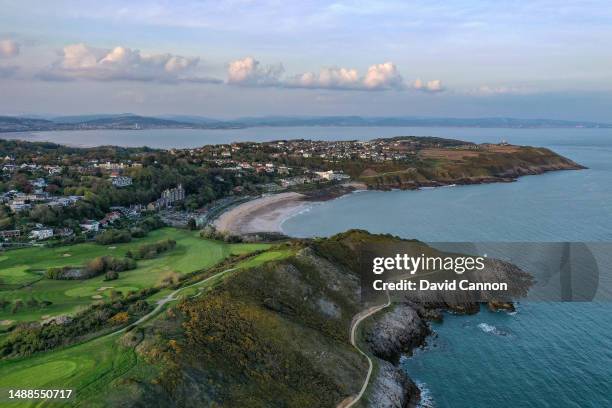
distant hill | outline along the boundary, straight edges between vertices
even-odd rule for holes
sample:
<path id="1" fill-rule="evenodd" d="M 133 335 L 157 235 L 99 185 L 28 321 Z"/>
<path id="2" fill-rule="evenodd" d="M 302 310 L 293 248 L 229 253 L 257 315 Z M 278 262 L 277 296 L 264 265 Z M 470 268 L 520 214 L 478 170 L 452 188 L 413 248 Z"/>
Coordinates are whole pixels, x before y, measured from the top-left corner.
<path id="1" fill-rule="evenodd" d="M 0 132 L 19 132 L 24 131 L 45 130 L 49 130 L 53 126 L 53 122 L 47 120 L 35 118 L 24 118 L 16 117 L 0 116 Z"/>
<path id="2" fill-rule="evenodd" d="M 612 128 L 612 124 L 604 123 L 547 119 L 526 119 L 498 117 L 494 118 L 446 118 L 424 117 L 373 117 L 351 116 L 284 116 L 246 117 L 229 120 L 221 120 L 193 115 L 164 115 L 156 118 L 125 113 L 123 114 L 99 114 L 55 117 L 49 120 L 32 117 L 18 117 L 0 116 L 0 132 L 43 131 L 89 129 L 159 129 L 164 128 L 173 129 L 223 129 L 257 127 L 288 127 L 333 126 L 361 127 L 374 126 L 431 127 L 503 128 Z"/>
<path id="3" fill-rule="evenodd" d="M 53 117 L 49 119 L 57 123 L 72 123 L 72 124 L 92 121 L 102 119 L 108 119 L 119 118 L 123 117 L 136 116 L 136 115 L 129 113 L 124 113 L 122 114 L 97 114 L 85 115 L 63 116 Z"/>

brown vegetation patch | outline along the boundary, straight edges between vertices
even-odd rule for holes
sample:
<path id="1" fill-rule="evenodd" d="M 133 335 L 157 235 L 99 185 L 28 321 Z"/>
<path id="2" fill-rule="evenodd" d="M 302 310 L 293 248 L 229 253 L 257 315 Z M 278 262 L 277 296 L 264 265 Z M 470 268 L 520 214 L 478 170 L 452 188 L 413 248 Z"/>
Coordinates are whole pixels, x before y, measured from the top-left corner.
<path id="1" fill-rule="evenodd" d="M 480 153 L 474 150 L 445 149 L 439 148 L 428 148 L 420 151 L 420 156 L 424 158 L 440 159 L 455 160 L 455 161 L 470 157 L 477 157 Z"/>
<path id="2" fill-rule="evenodd" d="M 521 146 L 509 145 L 487 144 L 482 146 L 489 152 L 502 153 L 515 153 L 519 151 Z"/>
<path id="3" fill-rule="evenodd" d="M 370 168 L 367 168 L 369 169 L 365 169 L 361 174 L 361 177 L 370 177 L 377 176 L 378 174 L 376 171 Z"/>

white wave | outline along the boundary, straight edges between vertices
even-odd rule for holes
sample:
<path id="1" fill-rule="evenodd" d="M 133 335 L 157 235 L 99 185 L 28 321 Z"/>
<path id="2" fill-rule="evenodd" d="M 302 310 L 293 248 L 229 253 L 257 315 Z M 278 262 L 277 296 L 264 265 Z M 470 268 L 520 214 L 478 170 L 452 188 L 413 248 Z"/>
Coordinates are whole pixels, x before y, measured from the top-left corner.
<path id="1" fill-rule="evenodd" d="M 426 383 L 417 381 L 416 384 L 420 391 L 420 399 L 417 408 L 435 408 L 435 404 L 431 392 L 427 387 Z"/>
<path id="2" fill-rule="evenodd" d="M 481 323 L 477 325 L 483 332 L 494 335 L 501 336 L 505 336 L 509 335 L 508 333 L 502 330 L 501 330 L 494 326 L 486 323 Z"/>
<path id="3" fill-rule="evenodd" d="M 495 334 L 497 331 L 496 327 L 492 325 L 490 325 L 486 323 L 482 323 L 478 324 L 478 326 L 482 331 L 486 333 L 490 333 Z"/>

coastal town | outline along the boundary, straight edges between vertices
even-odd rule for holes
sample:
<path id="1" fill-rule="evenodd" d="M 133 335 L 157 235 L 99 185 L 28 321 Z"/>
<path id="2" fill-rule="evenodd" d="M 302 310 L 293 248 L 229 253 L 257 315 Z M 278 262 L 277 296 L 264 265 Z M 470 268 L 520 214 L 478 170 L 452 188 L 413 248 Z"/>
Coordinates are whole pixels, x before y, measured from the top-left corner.
<path id="1" fill-rule="evenodd" d="M 42 143 L 0 141 L 0 242 L 4 247 L 30 245 L 49 240 L 71 242 L 93 239 L 104 230 L 137 228 L 143 219 L 152 218 L 166 225 L 199 229 L 211 223 L 225 210 L 263 195 L 278 193 L 312 193 L 332 186 L 359 183 L 362 188 L 381 189 L 399 188 L 406 189 L 445 184 L 508 181 L 519 175 L 503 170 L 503 166 L 513 169 L 524 167 L 526 171 L 546 171 L 548 168 L 529 170 L 533 160 L 541 161 L 541 151 L 536 158 L 531 150 L 510 145 L 503 140 L 497 144 L 476 144 L 449 139 L 421 137 L 397 137 L 364 141 L 282 140 L 262 143 L 246 142 L 203 146 L 199 148 L 162 150 L 158 149 L 105 147 L 85 149 Z M 572 166 L 572 163 L 560 163 L 552 167 Z"/>

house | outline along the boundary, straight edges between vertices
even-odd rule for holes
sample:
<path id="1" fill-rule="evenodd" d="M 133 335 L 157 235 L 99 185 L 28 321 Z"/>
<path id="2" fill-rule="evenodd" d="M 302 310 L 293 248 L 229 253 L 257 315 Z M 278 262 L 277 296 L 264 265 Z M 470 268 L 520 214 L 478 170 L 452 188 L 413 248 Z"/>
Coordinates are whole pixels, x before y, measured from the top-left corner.
<path id="1" fill-rule="evenodd" d="M 101 224 L 97 221 L 92 220 L 88 220 L 81 224 L 80 223 L 80 227 L 86 232 L 95 232 L 99 231 L 100 225 Z"/>
<path id="2" fill-rule="evenodd" d="M 48 174 L 51 175 L 57 175 L 62 173 L 62 168 L 58 166 L 47 166 L 46 169 L 48 170 Z"/>
<path id="3" fill-rule="evenodd" d="M 40 229 L 36 229 L 31 231 L 29 238 L 39 240 L 44 240 L 53 237 L 54 233 L 52 229 L 44 228 Z"/>
<path id="4" fill-rule="evenodd" d="M 324 180 L 333 181 L 345 179 L 351 178 L 350 177 L 342 172 L 335 172 L 331 170 L 327 171 L 323 171 L 315 172 L 315 175 Z"/>
<path id="5" fill-rule="evenodd" d="M 116 175 L 111 175 L 111 181 L 112 185 L 119 188 L 124 187 L 126 187 L 132 185 L 132 179 L 131 177 Z"/>
<path id="6" fill-rule="evenodd" d="M 20 237 L 20 230 L 6 230 L 4 231 L 0 231 L 0 238 L 5 239 L 17 238 Z"/>
<path id="7" fill-rule="evenodd" d="M 31 182 L 31 184 L 32 186 L 38 189 L 42 189 L 46 187 L 47 185 L 47 184 L 44 178 L 38 178 Z"/>
<path id="8" fill-rule="evenodd" d="M 112 223 L 121 218 L 121 213 L 117 211 L 113 211 L 105 215 L 105 216 L 99 223 L 101 227 L 105 227 Z"/>
<path id="9" fill-rule="evenodd" d="M 55 236 L 64 237 L 69 237 L 74 235 L 74 231 L 70 228 L 59 228 L 54 231 Z"/>
<path id="10" fill-rule="evenodd" d="M 32 205 L 24 202 L 16 200 L 9 204 L 10 209 L 14 212 L 17 213 L 19 212 L 28 210 L 32 208 Z"/>

